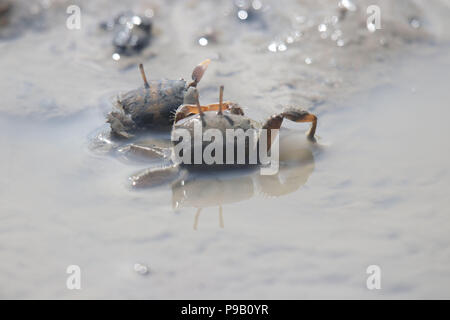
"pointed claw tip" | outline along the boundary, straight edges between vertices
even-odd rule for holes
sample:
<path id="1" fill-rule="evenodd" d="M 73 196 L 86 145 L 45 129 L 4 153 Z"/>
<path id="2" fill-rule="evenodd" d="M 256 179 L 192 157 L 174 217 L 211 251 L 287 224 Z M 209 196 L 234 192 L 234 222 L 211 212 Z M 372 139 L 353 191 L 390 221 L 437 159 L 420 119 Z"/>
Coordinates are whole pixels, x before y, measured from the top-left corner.
<path id="1" fill-rule="evenodd" d="M 191 84 L 190 85 L 195 87 L 197 84 L 201 79 L 207 68 L 211 60 L 210 59 L 206 59 L 194 68 L 192 75 L 192 78 L 194 82 Z"/>
<path id="2" fill-rule="evenodd" d="M 200 63 L 199 65 L 205 67 L 205 68 L 210 64 L 211 60 L 211 58 L 210 60 L 209 58 L 205 60 Z"/>

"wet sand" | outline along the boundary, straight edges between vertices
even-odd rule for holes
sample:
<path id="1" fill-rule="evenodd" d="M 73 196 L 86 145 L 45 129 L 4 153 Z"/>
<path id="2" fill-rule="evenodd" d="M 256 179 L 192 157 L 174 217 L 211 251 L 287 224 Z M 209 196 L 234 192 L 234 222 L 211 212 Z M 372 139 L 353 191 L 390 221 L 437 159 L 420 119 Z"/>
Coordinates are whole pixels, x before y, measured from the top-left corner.
<path id="1" fill-rule="evenodd" d="M 366 49 L 381 59 L 356 54 L 369 43 L 364 42 L 340 53 L 330 50 L 314 57 L 311 65 L 304 63 L 306 48 L 300 42 L 281 52 L 272 52 L 266 47 L 290 30 L 279 21 L 269 31 L 249 30 L 236 44 L 224 34 L 221 43 L 203 48 L 195 43 L 200 26 L 193 24 L 167 31 L 150 48 L 157 56 L 145 60 L 152 77 L 186 78 L 195 64 L 219 51 L 221 57 L 213 61 L 199 87 L 203 101 L 216 101 L 217 85 L 225 84 L 227 98 L 240 102 L 252 117 L 261 121 L 287 103 L 303 104 L 319 115 L 319 147 L 310 150 L 302 143 L 307 126 L 287 122 L 281 138 L 284 155 L 301 161 L 283 167 L 277 177 L 265 178 L 249 172 L 209 176 L 173 188 L 169 186 L 137 191 L 129 187 L 128 176 L 152 164 L 130 161 L 92 149 L 92 138 L 105 128 L 104 117 L 116 92 L 141 85 L 137 70 L 116 64 L 109 57 L 110 53 L 95 46 L 96 31 L 67 35 L 66 29 L 54 27 L 44 33 L 25 31 L 18 39 L 1 42 L 1 86 L 5 95 L 0 104 L 0 168 L 0 298 L 231 298 L 235 299 L 364 298 L 448 298 L 450 281 L 449 201 L 446 193 L 450 184 L 448 166 L 450 154 L 444 140 L 449 136 L 448 117 L 450 50 L 445 44 L 445 36 L 434 29 L 422 30 L 425 34 L 406 31 L 398 38 L 386 31 L 392 45 L 387 51 Z M 82 268 L 82 291 L 71 291 L 66 288 L 66 267 L 73 263 Z M 382 268 L 382 290 L 370 291 L 366 288 L 366 267 L 374 263 Z M 169 22 L 182 20 L 184 6 L 177 2 L 171 9 Z M 149 266 L 148 275 L 138 274 L 132 267 L 137 263 Z M 211 4 L 198 5 L 185 15 L 198 15 Z M 336 68 L 326 68 L 332 57 L 341 57 Z M 309 40 L 307 47 L 328 48 L 316 40 Z M 278 14 L 282 5 L 267 14 L 288 18 Z M 183 28 L 188 36 L 172 37 Z M 435 16 L 436 8 L 422 16 Z M 168 8 L 160 7 L 160 12 L 168 15 Z M 230 31 L 242 30 L 238 23 Z M 94 21 L 90 12 L 85 21 Z M 271 62 L 271 72 L 263 68 Z M 47 54 L 53 50 L 57 58 Z"/>

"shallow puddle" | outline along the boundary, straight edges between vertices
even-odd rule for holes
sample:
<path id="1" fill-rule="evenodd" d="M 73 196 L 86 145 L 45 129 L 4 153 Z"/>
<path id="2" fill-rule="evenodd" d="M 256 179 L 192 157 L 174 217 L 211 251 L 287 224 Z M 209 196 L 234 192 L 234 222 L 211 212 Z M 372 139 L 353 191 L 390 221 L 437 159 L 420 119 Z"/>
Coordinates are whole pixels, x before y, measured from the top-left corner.
<path id="1" fill-rule="evenodd" d="M 381 75 L 369 68 L 364 75 L 370 85 L 359 86 L 356 94 L 348 88 L 337 100 L 311 101 L 309 106 L 319 117 L 318 146 L 311 148 L 304 143 L 304 131 L 308 126 L 286 122 L 287 129 L 282 131 L 281 155 L 294 161 L 282 165 L 277 176 L 260 176 L 257 170 L 201 176 L 183 183 L 142 190 L 131 189 L 128 176 L 158 162 L 131 161 L 92 147 L 92 140 L 103 128 L 104 114 L 110 107 L 108 99 L 115 92 L 110 87 L 81 99 L 83 108 L 76 109 L 76 97 L 86 89 L 81 85 L 66 96 L 57 96 L 56 105 L 67 104 L 55 117 L 46 117 L 34 112 L 3 112 L 0 116 L 0 297 L 15 298 L 259 298 L 448 298 L 450 281 L 449 190 L 450 150 L 447 146 L 449 110 L 450 51 L 447 47 L 416 44 L 411 54 L 398 56 L 385 63 Z M 230 62 L 225 59 L 211 76 L 212 83 L 201 88 L 205 100 L 215 100 L 216 85 L 225 80 L 232 97 L 243 100 L 251 116 L 260 120 L 270 115 L 282 94 L 270 89 L 277 81 L 249 84 L 251 95 L 240 91 L 240 84 L 220 74 Z M 66 288 L 66 267 L 74 264 L 82 268 L 82 291 L 71 291 Z M 382 289 L 371 291 L 366 288 L 366 267 L 377 264 L 382 269 Z M 100 87 L 111 75 L 115 88 L 124 84 L 114 70 L 96 82 L 86 72 L 67 80 L 66 85 L 83 79 Z M 16 100 L 22 105 L 45 95 L 31 90 Z M 138 72 L 127 71 L 124 75 L 132 87 L 139 84 Z M 250 69 L 236 73 L 245 80 L 264 72 Z M 289 94 L 281 99 L 284 104 L 295 99 L 295 87 L 282 87 Z M 58 93 L 65 84 L 59 81 L 54 88 L 46 85 L 49 95 Z M 285 70 L 290 68 L 280 57 L 275 59 Z M 12 103 L 17 99 L 7 92 L 5 101 Z M 61 75 L 57 68 L 50 68 L 50 75 Z M 5 86 L 17 94 L 15 86 L 5 82 Z M 268 61 L 265 53 L 255 63 Z M 257 89 L 269 94 L 269 98 L 259 95 Z M 190 65 L 180 69 L 189 75 Z M 94 75 L 96 68 L 84 66 Z M 39 65 L 30 76 L 45 67 Z M 158 76 L 163 66 L 155 66 Z M 257 103 L 268 100 L 260 109 Z M 205 53 L 194 53 L 199 59 Z M 172 65 L 171 76 L 177 76 Z M 179 5 L 174 13 L 181 14 Z"/>

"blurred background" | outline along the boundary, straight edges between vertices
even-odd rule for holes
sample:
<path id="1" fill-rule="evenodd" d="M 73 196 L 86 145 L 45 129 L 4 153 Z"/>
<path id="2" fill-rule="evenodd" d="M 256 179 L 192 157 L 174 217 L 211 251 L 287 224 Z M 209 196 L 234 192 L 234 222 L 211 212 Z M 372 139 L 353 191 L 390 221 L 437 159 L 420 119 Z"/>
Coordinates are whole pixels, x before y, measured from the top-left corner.
<path id="1" fill-rule="evenodd" d="M 450 4 L 447 0 L 418 1 L 346 0 L 160 1 L 154 0 L 130 1 L 0 0 L 0 298 L 76 299 L 80 298 L 187 299 L 420 298 L 450 298 L 450 227 L 448 190 L 450 153 L 445 141 L 449 134 L 450 20 Z M 287 123 L 281 135 L 281 151 L 287 159 L 276 176 L 264 177 L 248 172 L 214 175 L 148 190 L 131 190 L 127 178 L 135 172 L 157 164 L 123 159 L 98 143 L 98 135 L 109 130 L 104 120 L 118 94 L 143 85 L 136 65 L 143 62 L 149 79 L 189 79 L 194 66 L 208 57 L 212 61 L 198 87 L 202 104 L 217 102 L 219 85 L 225 85 L 225 99 L 239 103 L 250 117 L 261 122 L 288 105 L 303 106 L 318 116 L 318 148 L 310 149 L 302 143 L 307 125 Z M 68 290 L 66 267 L 80 265 L 82 290 Z M 378 265 L 381 270 L 381 290 L 367 290 L 368 265 Z M 379 25 L 370 19 L 378 11 Z"/>

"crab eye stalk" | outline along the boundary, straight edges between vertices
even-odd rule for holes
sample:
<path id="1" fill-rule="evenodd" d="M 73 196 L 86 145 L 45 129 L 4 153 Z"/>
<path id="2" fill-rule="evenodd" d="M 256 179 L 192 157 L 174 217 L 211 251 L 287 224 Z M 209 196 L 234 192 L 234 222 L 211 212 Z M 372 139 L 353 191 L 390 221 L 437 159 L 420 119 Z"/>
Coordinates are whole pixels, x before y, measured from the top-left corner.
<path id="1" fill-rule="evenodd" d="M 220 115 L 224 114 L 223 113 L 222 111 L 223 97 L 224 86 L 222 85 L 220 86 L 219 101 L 219 109 L 217 114 Z"/>
<path id="2" fill-rule="evenodd" d="M 145 88 L 149 89 L 149 86 L 146 76 L 142 62 L 140 65 L 139 63 L 139 67 L 141 75 L 141 76 L 143 80 Z"/>

